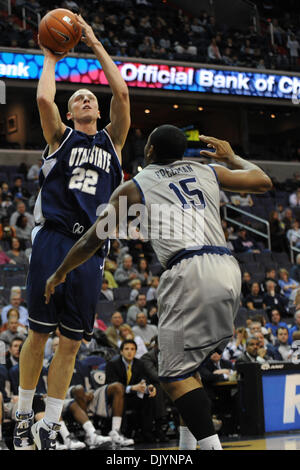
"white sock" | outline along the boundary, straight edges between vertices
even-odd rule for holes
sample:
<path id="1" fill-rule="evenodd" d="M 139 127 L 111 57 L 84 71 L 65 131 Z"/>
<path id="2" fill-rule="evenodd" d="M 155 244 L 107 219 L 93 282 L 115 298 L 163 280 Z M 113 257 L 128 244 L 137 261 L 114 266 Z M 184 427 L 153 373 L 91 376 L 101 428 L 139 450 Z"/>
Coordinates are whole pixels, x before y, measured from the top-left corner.
<path id="1" fill-rule="evenodd" d="M 47 425 L 51 425 L 53 423 L 60 424 L 60 419 L 64 402 L 64 400 L 51 397 L 48 396 L 46 399 L 46 404 L 45 411 L 44 420 Z"/>
<path id="2" fill-rule="evenodd" d="M 88 421 L 83 424 L 83 428 L 86 434 L 90 436 L 94 434 L 96 432 L 95 428 L 92 423 L 91 421 Z"/>
<path id="3" fill-rule="evenodd" d="M 200 450 L 223 450 L 221 444 L 221 443 L 217 434 L 216 434 L 203 439 L 198 441 L 198 445 L 200 446 Z"/>
<path id="4" fill-rule="evenodd" d="M 60 430 L 59 432 L 64 442 L 65 443 L 68 436 L 70 435 L 69 430 L 68 430 L 64 421 L 60 421 L 60 426 L 61 424 Z"/>
<path id="5" fill-rule="evenodd" d="M 179 426 L 179 450 L 196 450 L 197 442 L 196 438 L 194 436 L 188 428 L 187 426 Z"/>
<path id="6" fill-rule="evenodd" d="M 116 430 L 118 433 L 120 430 L 122 421 L 122 417 L 114 416 L 112 418 L 112 430 Z"/>
<path id="7" fill-rule="evenodd" d="M 18 413 L 21 414 L 27 414 L 31 413 L 32 409 L 33 398 L 34 398 L 36 388 L 32 390 L 28 390 L 22 389 L 19 385 L 18 390 Z"/>

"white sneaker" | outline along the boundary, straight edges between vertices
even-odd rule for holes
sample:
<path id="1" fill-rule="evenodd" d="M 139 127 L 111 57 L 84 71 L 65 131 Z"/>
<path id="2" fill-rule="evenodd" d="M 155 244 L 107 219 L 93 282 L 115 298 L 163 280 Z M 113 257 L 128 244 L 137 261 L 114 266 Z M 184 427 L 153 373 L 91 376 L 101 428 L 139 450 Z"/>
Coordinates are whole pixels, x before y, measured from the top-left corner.
<path id="1" fill-rule="evenodd" d="M 111 437 L 107 436 L 103 436 L 98 434 L 94 432 L 92 435 L 87 435 L 85 439 L 85 442 L 87 446 L 91 449 L 98 448 L 110 445 L 112 442 L 112 441 Z"/>
<path id="2" fill-rule="evenodd" d="M 58 441 L 56 441 L 56 450 L 63 451 L 68 450 L 68 449 L 67 445 L 63 444 Z"/>
<path id="3" fill-rule="evenodd" d="M 125 447 L 129 446 L 134 445 L 134 440 L 129 438 L 127 438 L 121 434 L 116 430 L 112 430 L 109 432 L 109 436 L 111 437 L 113 443 L 120 446 L 125 446 Z"/>
<path id="4" fill-rule="evenodd" d="M 68 450 L 81 450 L 85 448 L 86 448 L 86 444 L 84 442 L 80 441 L 75 438 L 67 437 L 65 441 L 65 444 Z"/>
<path id="5" fill-rule="evenodd" d="M 35 423 L 31 428 L 31 433 L 35 444 L 38 450 L 56 450 L 56 443 L 57 433 L 60 429 L 60 425 L 52 422 L 49 427 L 45 422 L 43 418 L 41 420 Z"/>

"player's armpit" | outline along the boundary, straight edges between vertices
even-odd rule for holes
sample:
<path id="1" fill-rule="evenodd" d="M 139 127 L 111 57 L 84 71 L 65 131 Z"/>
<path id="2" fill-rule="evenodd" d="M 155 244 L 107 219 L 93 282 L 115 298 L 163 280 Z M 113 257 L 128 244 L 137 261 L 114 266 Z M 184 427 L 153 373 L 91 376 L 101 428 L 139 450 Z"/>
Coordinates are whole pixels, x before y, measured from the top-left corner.
<path id="1" fill-rule="evenodd" d="M 263 171 L 258 168 L 245 170 L 230 170 L 222 166 L 214 165 L 214 168 L 217 174 L 221 187 L 225 190 L 237 192 L 264 193 L 272 188 L 272 183 L 270 179 Z"/>

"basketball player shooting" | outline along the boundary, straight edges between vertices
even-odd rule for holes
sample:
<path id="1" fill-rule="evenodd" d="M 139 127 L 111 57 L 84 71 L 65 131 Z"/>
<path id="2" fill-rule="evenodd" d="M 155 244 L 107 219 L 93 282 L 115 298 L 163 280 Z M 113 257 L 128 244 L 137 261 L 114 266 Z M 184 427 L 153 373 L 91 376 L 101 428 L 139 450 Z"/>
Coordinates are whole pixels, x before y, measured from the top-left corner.
<path id="1" fill-rule="evenodd" d="M 144 204 L 149 215 L 148 234 L 155 252 L 165 270 L 161 277 L 158 289 L 159 340 L 159 374 L 162 385 L 173 401 L 181 417 L 181 448 L 196 449 L 197 442 L 202 450 L 222 450 L 221 444 L 213 426 L 208 398 L 202 386 L 200 377 L 197 371 L 203 360 L 214 351 L 222 351 L 232 336 L 234 319 L 237 313 L 240 301 L 241 275 L 238 263 L 227 248 L 220 217 L 219 186 L 228 191 L 264 193 L 272 187 L 271 180 L 259 167 L 237 156 L 227 142 L 204 136 L 199 137 L 214 153 L 206 149 L 201 153 L 227 165 L 227 167 L 219 165 L 204 165 L 194 161 L 182 160 L 187 144 L 185 136 L 177 127 L 164 125 L 157 128 L 150 134 L 145 149 L 146 166 L 135 178 L 116 189 L 111 198 L 108 208 L 86 234 L 74 245 L 61 265 L 47 282 L 45 291 L 46 303 L 50 302 L 57 286 L 67 281 L 73 270 L 90 258 L 106 241 L 101 240 L 99 228 L 105 220 L 115 217 L 118 224 L 123 224 L 128 214 L 119 215 L 120 197 L 126 196 L 128 209 L 135 204 Z M 183 237 L 157 237 L 157 228 L 161 219 L 163 229 L 166 224 L 166 214 L 172 210 L 174 215 L 174 234 L 182 233 L 181 217 L 186 210 L 197 220 L 194 226 L 203 228 L 197 231 L 188 225 Z M 157 206 L 167 205 L 164 218 L 157 216 Z M 150 209 L 156 205 L 155 217 Z"/>
<path id="2" fill-rule="evenodd" d="M 55 449 L 55 440 L 64 400 L 73 372 L 75 358 L 82 339 L 91 340 L 97 297 L 101 285 L 105 248 L 90 259 L 88 263 L 73 272 L 72 279 L 61 288 L 46 306 L 44 299 L 44 287 L 47 279 L 60 264 L 77 239 L 90 228 L 97 218 L 96 211 L 100 204 L 107 203 L 112 193 L 122 181 L 121 153 L 130 125 L 130 109 L 128 88 L 118 69 L 96 37 L 92 29 L 78 14 L 77 19 L 84 32 L 83 40 L 99 60 L 112 92 L 110 111 L 110 122 L 105 129 L 97 132 L 97 124 L 100 114 L 97 97 L 87 89 L 78 89 L 70 98 L 68 104 L 67 121 L 73 121 L 74 129 L 63 123 L 54 100 L 56 91 L 55 76 L 56 63 L 65 55 L 56 55 L 41 45 L 44 56 L 43 68 L 37 91 L 37 101 L 43 133 L 47 144 L 43 157 L 44 161 L 40 174 L 40 190 L 34 211 L 36 226 L 32 234 L 33 246 L 27 284 L 29 319 L 29 333 L 20 356 L 20 380 L 18 408 L 14 433 L 14 446 L 16 450 L 31 450 L 36 447 L 40 450 Z M 48 392 L 44 419 L 33 424 L 32 402 L 43 363 L 45 344 L 49 336 L 58 327 L 61 333 L 59 345 L 50 366 L 48 376 Z M 103 442 L 112 441 L 109 437 L 102 437 Z"/>

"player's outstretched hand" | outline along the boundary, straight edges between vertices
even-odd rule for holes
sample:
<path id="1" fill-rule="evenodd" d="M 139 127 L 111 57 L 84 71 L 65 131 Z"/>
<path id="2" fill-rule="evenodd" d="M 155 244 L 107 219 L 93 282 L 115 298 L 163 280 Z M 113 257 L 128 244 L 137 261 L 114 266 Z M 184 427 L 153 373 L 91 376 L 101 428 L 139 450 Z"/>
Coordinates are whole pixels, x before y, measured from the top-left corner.
<path id="1" fill-rule="evenodd" d="M 85 21 L 81 15 L 76 14 L 76 18 L 79 24 L 82 28 L 83 32 L 81 39 L 88 47 L 92 47 L 94 43 L 99 43 L 98 39 L 97 39 L 91 26 Z"/>
<path id="2" fill-rule="evenodd" d="M 203 150 L 199 153 L 202 155 L 225 163 L 229 162 L 235 155 L 235 154 L 229 143 L 226 141 L 220 140 L 213 137 L 209 137 L 202 135 L 198 138 L 207 144 L 207 147 L 215 150 L 215 152 Z"/>
<path id="3" fill-rule="evenodd" d="M 50 300 L 51 295 L 53 295 L 55 291 L 55 287 L 64 282 L 65 282 L 66 276 L 67 275 L 61 275 L 56 272 L 47 280 L 45 291 L 45 295 L 44 293 L 45 299 L 45 303 L 48 304 Z"/>

